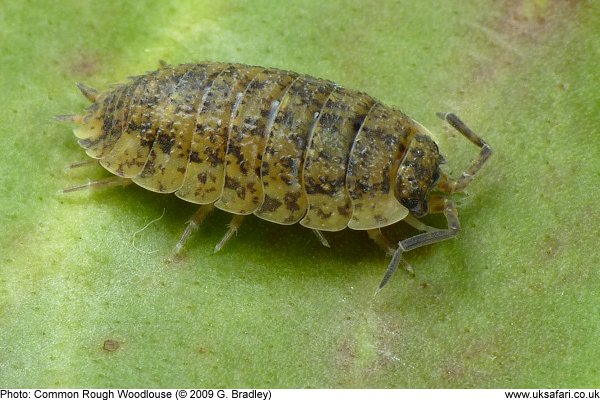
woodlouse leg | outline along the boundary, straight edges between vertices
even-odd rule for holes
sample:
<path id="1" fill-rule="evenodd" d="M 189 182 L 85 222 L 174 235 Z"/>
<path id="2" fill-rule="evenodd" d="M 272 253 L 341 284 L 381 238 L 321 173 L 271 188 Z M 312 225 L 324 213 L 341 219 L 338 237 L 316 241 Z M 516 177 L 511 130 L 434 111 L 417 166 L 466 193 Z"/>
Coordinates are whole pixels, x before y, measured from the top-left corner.
<path id="1" fill-rule="evenodd" d="M 192 233 L 196 231 L 198 227 L 205 219 L 215 208 L 213 204 L 208 204 L 206 205 L 202 205 L 193 215 L 191 219 L 187 222 L 187 226 L 184 232 L 175 247 L 174 251 L 175 255 L 178 255 Z"/>
<path id="2" fill-rule="evenodd" d="M 476 174 L 483 166 L 492 154 L 493 152 L 491 147 L 480 137 L 474 132 L 462 121 L 453 113 L 437 113 L 438 116 L 446 121 L 471 142 L 481 148 L 481 151 L 478 157 L 467 170 L 465 170 L 459 178 L 455 180 L 449 178 L 443 179 L 438 183 L 438 189 L 449 193 L 460 192 L 464 190 L 473 179 Z"/>
<path id="3" fill-rule="evenodd" d="M 106 179 L 94 181 L 88 181 L 87 183 L 74 186 L 66 188 L 59 190 L 59 194 L 63 194 L 83 190 L 94 190 L 102 188 L 114 187 L 119 186 L 126 186 L 132 183 L 131 179 L 115 176 Z"/>
<path id="4" fill-rule="evenodd" d="M 87 166 L 99 164 L 98 160 L 94 159 L 89 159 L 85 160 L 72 163 L 66 166 L 62 169 L 66 172 L 71 171 L 69 170 Z"/>
<path id="5" fill-rule="evenodd" d="M 370 239 L 374 241 L 386 254 L 388 256 L 392 256 L 396 250 L 391 241 L 382 233 L 380 229 L 371 229 L 366 231 Z"/>
<path id="6" fill-rule="evenodd" d="M 319 240 L 322 245 L 328 248 L 330 248 L 330 244 L 329 243 L 322 232 L 322 231 L 314 229 L 311 229 L 311 230 Z"/>
<path id="7" fill-rule="evenodd" d="M 226 243 L 230 240 L 233 235 L 237 233 L 245 216 L 243 215 L 234 215 L 234 216 L 229 224 L 229 228 L 228 230 L 218 244 L 214 247 L 214 253 L 216 253 L 222 249 Z"/>
<path id="8" fill-rule="evenodd" d="M 422 231 L 427 232 L 431 232 L 436 231 L 439 229 L 425 224 L 411 214 L 408 214 L 402 221 L 406 223 L 416 229 Z M 392 250 L 395 251 L 395 249 Z"/>
<path id="9" fill-rule="evenodd" d="M 460 232 L 460 224 L 457 211 L 452 201 L 446 199 L 443 212 L 447 220 L 448 228 L 420 234 L 414 236 L 406 239 L 399 242 L 397 248 L 393 254 L 392 259 L 384 276 L 376 292 L 376 293 L 386 285 L 402 260 L 402 254 L 407 251 L 453 238 Z"/>
<path id="10" fill-rule="evenodd" d="M 386 253 L 386 256 L 392 257 L 396 250 L 393 245 L 387 237 L 382 233 L 380 229 L 372 229 L 367 231 L 367 233 L 372 240 Z M 403 268 L 412 275 L 414 275 L 414 271 L 411 265 L 405 260 L 401 259 L 401 263 L 403 264 Z"/>

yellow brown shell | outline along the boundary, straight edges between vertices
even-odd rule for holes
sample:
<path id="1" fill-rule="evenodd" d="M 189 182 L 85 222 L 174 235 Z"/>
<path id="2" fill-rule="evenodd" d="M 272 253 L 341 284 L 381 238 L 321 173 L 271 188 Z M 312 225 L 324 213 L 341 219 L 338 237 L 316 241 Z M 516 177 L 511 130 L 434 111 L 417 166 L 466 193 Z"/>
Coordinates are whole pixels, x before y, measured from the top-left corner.
<path id="1" fill-rule="evenodd" d="M 154 192 L 173 193 L 185 201 L 200 204 L 213 204 L 218 208 L 237 215 L 251 214 L 279 224 L 299 224 L 320 231 L 337 231 L 346 228 L 366 230 L 387 226 L 405 218 L 409 213 L 408 200 L 400 198 L 396 188 L 406 186 L 397 185 L 399 171 L 410 170 L 412 175 L 424 177 L 415 187 L 407 187 L 408 195 L 420 194 L 416 201 L 426 201 L 431 182 L 427 181 L 442 161 L 436 146 L 425 129 L 400 111 L 384 105 L 367 94 L 342 87 L 332 82 L 292 72 L 260 67 L 225 63 L 202 63 L 167 66 L 141 76 L 97 96 L 75 132 L 81 146 L 107 170 Z M 415 164 L 411 157 L 424 158 L 427 164 Z"/>

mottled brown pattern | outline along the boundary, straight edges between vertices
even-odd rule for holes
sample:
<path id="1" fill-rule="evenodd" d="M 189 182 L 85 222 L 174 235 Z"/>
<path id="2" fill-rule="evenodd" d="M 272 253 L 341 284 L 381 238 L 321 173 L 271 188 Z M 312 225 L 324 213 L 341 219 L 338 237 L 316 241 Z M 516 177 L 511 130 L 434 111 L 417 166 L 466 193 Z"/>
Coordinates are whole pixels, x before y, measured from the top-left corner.
<path id="1" fill-rule="evenodd" d="M 87 109 L 83 125 L 75 129 L 74 133 L 80 139 L 78 142 L 86 151 L 89 156 L 98 159 L 110 151 L 116 140 L 117 130 L 113 128 L 116 121 L 113 120 L 113 116 L 126 87 L 121 85 L 110 92 L 100 95 L 96 102 Z"/>
<path id="2" fill-rule="evenodd" d="M 218 200 L 222 193 L 225 181 L 225 163 L 226 145 L 228 140 L 229 126 L 233 107 L 238 93 L 243 92 L 252 79 L 264 68 L 243 66 L 238 64 L 232 64 L 227 66 L 215 79 L 203 98 L 196 122 L 196 126 L 192 140 L 191 151 L 195 152 L 200 162 L 191 164 L 193 169 L 187 172 L 183 187 L 177 192 L 178 196 L 186 200 L 201 204 L 213 203 Z M 206 183 L 202 184 L 197 180 L 195 184 L 190 180 L 194 177 L 205 173 L 207 177 Z"/>
<path id="3" fill-rule="evenodd" d="M 461 228 L 457 210 L 449 195 L 463 191 L 492 154 L 492 148 L 453 113 L 437 114 L 480 150 L 479 156 L 456 180 L 439 170 L 444 159 L 428 130 L 399 111 L 382 104 L 366 94 L 344 88 L 331 82 L 291 72 L 237 64 L 203 63 L 164 67 L 104 93 L 78 83 L 79 90 L 92 104 L 83 115 L 60 115 L 57 120 L 79 124 L 75 132 L 80 144 L 108 170 L 121 176 L 64 189 L 63 193 L 99 186 L 121 186 L 133 182 L 150 190 L 163 193 L 173 192 L 184 200 L 202 205 L 192 217 L 175 248 L 176 256 L 198 226 L 215 207 L 234 214 L 226 233 L 215 247 L 216 252 L 237 232 L 245 215 L 252 213 L 266 220 L 285 225 L 298 222 L 311 229 L 324 246 L 330 246 L 322 231 L 336 231 L 346 228 L 363 230 L 392 257 L 378 290 L 385 286 L 401 263 L 404 252 L 456 237 Z M 423 232 L 392 245 L 379 229 L 402 220 Z M 417 219 L 428 213 L 444 212 L 448 229 L 433 229 Z"/>
<path id="4" fill-rule="evenodd" d="M 258 209 L 254 214 L 266 220 L 282 224 L 292 224 L 299 221 L 305 215 L 308 204 L 301 177 L 306 149 L 316 119 L 330 94 L 335 89 L 335 84 L 304 75 L 295 80 L 282 98 L 275 116 L 263 158 L 263 164 L 269 166 L 261 172 L 265 194 L 273 198 L 288 200 L 274 210 L 270 207 Z"/>
<path id="5" fill-rule="evenodd" d="M 246 89 L 236 100 L 236 107 L 230 123 L 226 156 L 226 164 L 225 168 L 226 180 L 235 180 L 238 184 L 234 187 L 225 186 L 221 197 L 214 205 L 220 209 L 238 214 L 249 214 L 255 211 L 264 203 L 264 193 L 260 173 L 260 168 L 268 134 L 267 127 L 267 118 L 262 117 L 269 114 L 273 101 L 280 99 L 284 92 L 296 78 L 297 74 L 271 69 L 265 69 L 255 76 Z"/>
<path id="6" fill-rule="evenodd" d="M 351 148 L 357 134 L 358 130 L 375 100 L 366 94 L 348 90 L 343 88 L 337 88 L 330 96 L 320 113 L 312 134 L 310 145 L 306 155 L 303 174 L 303 184 L 309 205 L 307 213 L 300 223 L 309 228 L 328 231 L 335 231 L 345 229 L 350 219 L 351 202 L 346 187 L 346 172 Z"/>
<path id="7" fill-rule="evenodd" d="M 434 141 L 428 136 L 419 133 L 415 135 L 408 148 L 407 153 L 398 170 L 398 173 L 395 178 L 395 197 L 409 210 L 418 217 L 425 215 L 428 211 L 428 206 L 427 202 L 429 193 L 439 177 L 439 166 L 442 161 L 438 148 Z"/>
<path id="8" fill-rule="evenodd" d="M 369 112 L 357 136 L 353 147 L 351 151 L 346 180 L 347 188 L 351 198 L 353 208 L 352 215 L 348 226 L 353 229 L 374 229 L 392 224 L 406 217 L 408 210 L 394 197 L 393 184 L 396 173 L 407 147 L 418 128 L 412 120 L 401 112 L 390 108 L 380 103 L 376 103 Z"/>
<path id="9" fill-rule="evenodd" d="M 161 94 L 165 73 L 173 73 L 171 68 L 153 72 L 146 76 L 138 77 L 131 85 L 135 87 L 130 104 L 129 116 L 124 131 L 110 153 L 101 159 L 100 163 L 108 170 L 122 177 L 133 178 L 141 172 L 146 163 L 155 138 L 155 132 L 158 127 L 159 119 L 157 115 L 161 111 L 155 109 L 161 98 Z"/>
<path id="10" fill-rule="evenodd" d="M 152 170 L 147 164 L 139 175 L 133 179 L 136 184 L 154 191 L 169 193 L 173 192 L 180 188 L 183 182 L 189 158 L 190 148 L 196 120 L 196 111 L 202 96 L 203 86 L 208 74 L 205 68 L 197 65 L 181 65 L 175 70 L 172 78 L 166 86 L 165 96 L 159 106 L 162 110 L 160 125 L 157 131 L 157 136 L 151 149 L 150 156 L 153 160 Z"/>
<path id="11" fill-rule="evenodd" d="M 130 167 L 135 164 L 129 155 L 132 151 L 138 151 L 139 142 L 131 143 L 129 127 L 133 112 L 136 108 L 135 100 L 139 97 L 141 91 L 145 89 L 145 77 L 139 77 L 129 84 L 126 94 L 128 98 L 127 105 L 115 115 L 115 119 L 121 119 L 120 125 L 121 133 L 119 137 L 114 143 L 110 151 L 101 158 L 100 162 L 103 167 L 115 174 L 124 177 L 131 177 L 136 176 L 146 160 L 139 160 L 140 165 L 134 171 L 130 171 Z M 125 143 L 130 143 L 129 147 L 124 146 Z"/>
<path id="12" fill-rule="evenodd" d="M 418 214 L 426 204 L 427 194 L 437 177 L 438 151 L 426 130 L 399 111 L 383 105 L 366 94 L 343 88 L 331 82 L 291 72 L 237 64 L 206 63 L 163 67 L 99 95 L 88 109 L 81 126 L 75 132 L 82 146 L 108 170 L 153 191 L 172 192 L 188 202 L 214 205 L 228 212 L 243 215 L 253 213 L 261 218 L 280 224 L 299 223 L 311 229 L 337 231 L 347 226 L 353 229 L 371 229 L 389 225 L 405 217 L 410 210 Z"/>

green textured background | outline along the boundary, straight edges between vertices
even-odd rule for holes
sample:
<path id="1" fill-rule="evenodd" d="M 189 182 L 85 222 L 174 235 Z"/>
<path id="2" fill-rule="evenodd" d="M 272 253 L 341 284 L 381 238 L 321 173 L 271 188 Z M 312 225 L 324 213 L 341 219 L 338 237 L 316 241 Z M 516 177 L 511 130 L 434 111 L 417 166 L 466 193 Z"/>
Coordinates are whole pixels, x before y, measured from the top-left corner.
<path id="1" fill-rule="evenodd" d="M 547 0 L 469 1 L 203 1 L 28 1 L 0 3 L 0 229 L 0 387 L 171 387 L 175 386 L 348 387 L 600 387 L 600 251 L 598 247 L 600 189 L 600 2 Z M 333 249 L 323 248 L 309 231 L 296 227 L 283 227 L 250 217 L 237 236 L 219 255 L 211 254 L 230 217 L 221 211 L 209 219 L 189 243 L 183 260 L 173 265 L 165 262 L 195 206 L 132 186 L 60 197 L 56 190 L 107 175 L 98 166 L 64 173 L 64 165 L 85 158 L 69 127 L 53 122 L 52 115 L 79 112 L 87 104 L 74 85 L 77 80 L 104 89 L 126 77 L 156 68 L 160 58 L 173 63 L 213 60 L 273 66 L 316 75 L 364 91 L 403 110 L 438 134 L 451 170 L 459 174 L 478 150 L 435 117 L 435 111 L 455 111 L 494 147 L 494 157 L 460 202 L 463 231 L 459 239 L 407 253 L 417 276 L 398 273 L 384 291 L 372 297 L 388 261 L 364 233 L 348 231 L 328 235 Z M 137 236 L 138 251 L 132 246 L 132 234 L 164 212 L 164 217 Z M 387 232 L 396 239 L 414 232 L 396 226 Z M 105 340 L 118 340 L 120 347 L 111 353 L 102 348 Z M 427 221 L 443 227 L 443 218 L 433 217 Z"/>

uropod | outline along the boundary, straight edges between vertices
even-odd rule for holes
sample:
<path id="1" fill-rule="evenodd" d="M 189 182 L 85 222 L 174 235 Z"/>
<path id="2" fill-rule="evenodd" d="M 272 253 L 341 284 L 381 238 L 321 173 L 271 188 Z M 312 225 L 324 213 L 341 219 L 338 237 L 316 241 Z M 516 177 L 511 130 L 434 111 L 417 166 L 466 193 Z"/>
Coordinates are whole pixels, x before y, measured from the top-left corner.
<path id="1" fill-rule="evenodd" d="M 492 148 L 452 113 L 437 114 L 480 149 L 479 157 L 455 180 L 439 169 L 444 160 L 430 132 L 399 110 L 387 106 L 367 94 L 346 88 L 329 81 L 289 71 L 230 63 L 199 63 L 174 66 L 167 65 L 103 92 L 78 84 L 81 91 L 92 103 L 83 115 L 60 115 L 57 120 L 76 124 L 74 131 L 86 153 L 115 176 L 108 179 L 63 189 L 68 192 L 91 187 L 120 186 L 133 183 L 154 192 L 173 193 L 183 200 L 200 205 L 174 249 L 178 254 L 189 237 L 207 215 L 216 208 L 234 214 L 228 230 L 214 250 L 219 251 L 239 228 L 244 216 L 250 214 L 281 225 L 300 224 L 312 230 L 324 245 L 329 246 L 322 231 L 363 230 L 392 257 L 379 289 L 385 285 L 400 264 L 410 267 L 402 257 L 404 252 L 455 237 L 460 229 L 457 210 L 449 195 L 463 191 L 492 154 Z M 423 232 L 393 244 L 379 229 L 403 221 Z M 420 219 L 429 213 L 443 213 L 448 221 L 445 230 L 426 226 Z"/>

